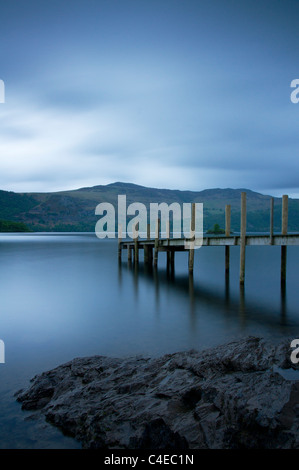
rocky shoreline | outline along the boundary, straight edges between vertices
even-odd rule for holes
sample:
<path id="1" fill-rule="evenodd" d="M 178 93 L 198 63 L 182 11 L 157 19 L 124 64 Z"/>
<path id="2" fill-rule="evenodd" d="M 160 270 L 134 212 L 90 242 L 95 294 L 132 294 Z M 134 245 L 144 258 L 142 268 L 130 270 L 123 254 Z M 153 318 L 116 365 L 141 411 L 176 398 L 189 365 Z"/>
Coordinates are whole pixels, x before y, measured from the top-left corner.
<path id="1" fill-rule="evenodd" d="M 201 352 L 194 350 L 165 355 L 159 358 L 133 357 L 119 359 L 100 356 L 75 359 L 50 371 L 41 374 L 33 378 L 28 389 L 19 391 L 16 395 L 24 410 L 31 410 L 35 416 L 39 415 L 68 435 L 82 442 L 83 448 L 140 449 L 257 448 L 299 448 L 299 368 L 290 362 L 290 340 L 274 345 L 260 338 L 250 337 Z"/>

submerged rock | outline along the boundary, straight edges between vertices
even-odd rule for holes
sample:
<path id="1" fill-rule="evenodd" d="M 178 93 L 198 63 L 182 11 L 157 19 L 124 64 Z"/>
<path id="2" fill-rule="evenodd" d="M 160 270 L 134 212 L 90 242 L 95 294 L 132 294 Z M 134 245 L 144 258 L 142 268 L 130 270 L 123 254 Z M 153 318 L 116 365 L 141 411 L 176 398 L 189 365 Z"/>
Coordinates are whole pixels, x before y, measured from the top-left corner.
<path id="1" fill-rule="evenodd" d="M 133 357 L 121 359 L 98 356 L 76 359 L 33 378 L 28 389 L 17 393 L 17 398 L 24 410 L 35 410 L 65 433 L 81 441 L 84 448 L 170 449 L 223 448 L 299 448 L 299 376 L 299 371 L 290 361 L 289 341 L 275 346 L 260 338 L 251 337 L 201 352 L 196 351 L 180 352 L 157 358 Z"/>

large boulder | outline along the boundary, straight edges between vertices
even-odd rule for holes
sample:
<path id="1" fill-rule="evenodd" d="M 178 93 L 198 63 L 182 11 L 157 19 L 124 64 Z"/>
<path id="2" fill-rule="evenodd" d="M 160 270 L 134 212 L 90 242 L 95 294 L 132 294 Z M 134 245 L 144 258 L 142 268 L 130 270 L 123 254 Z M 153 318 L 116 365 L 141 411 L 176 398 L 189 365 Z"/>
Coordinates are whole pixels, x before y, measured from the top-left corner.
<path id="1" fill-rule="evenodd" d="M 29 389 L 18 392 L 17 397 L 24 410 L 31 410 L 42 415 L 65 433 L 81 441 L 84 448 L 171 449 L 224 448 L 299 448 L 299 370 L 290 360 L 290 340 L 276 346 L 257 337 L 250 337 L 201 352 L 194 350 L 169 354 L 159 358 L 133 357 L 119 359 L 99 356 L 76 359 L 33 378 Z"/>

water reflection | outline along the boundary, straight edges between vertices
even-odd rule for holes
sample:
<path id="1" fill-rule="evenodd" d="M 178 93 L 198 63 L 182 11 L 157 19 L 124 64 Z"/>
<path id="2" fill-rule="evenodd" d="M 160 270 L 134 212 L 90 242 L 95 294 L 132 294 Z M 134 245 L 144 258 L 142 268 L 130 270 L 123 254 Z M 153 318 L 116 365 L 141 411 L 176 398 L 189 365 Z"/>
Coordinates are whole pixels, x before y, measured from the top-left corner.
<path id="1" fill-rule="evenodd" d="M 245 294 L 245 286 L 244 284 L 240 284 L 240 298 L 239 307 L 240 319 L 240 323 L 243 328 L 246 326 L 246 313 Z"/>
<path id="2" fill-rule="evenodd" d="M 189 301 L 185 304 L 189 306 L 190 320 L 194 324 L 196 317 L 200 315 L 201 308 L 204 303 L 205 309 L 209 308 L 217 311 L 219 315 L 224 315 L 238 321 L 240 328 L 244 331 L 249 323 L 262 323 L 273 327 L 288 326 L 287 292 L 285 286 L 281 287 L 280 305 L 274 310 L 254 301 L 252 298 L 246 300 L 245 290 L 245 286 L 240 284 L 239 293 L 239 297 L 231 290 L 229 272 L 224 274 L 224 289 L 218 288 L 210 289 L 201 285 L 194 275 L 176 275 L 174 269 L 171 269 L 171 263 L 167 263 L 166 269 L 155 268 L 151 264 L 143 263 L 138 264 L 134 262 L 134 269 L 132 269 L 132 264 L 123 262 L 120 266 L 120 270 L 126 270 L 132 274 L 134 281 L 135 296 L 138 297 L 139 283 L 141 279 L 146 282 L 154 285 L 155 299 L 155 308 L 159 311 L 161 299 L 161 290 L 166 289 L 170 294 L 174 292 L 183 296 Z"/>
<path id="3" fill-rule="evenodd" d="M 280 339 L 289 336 L 296 339 L 299 329 L 298 298 L 298 274 L 299 252 L 297 247 L 289 247 L 287 287 L 280 290 L 280 247 L 252 247 L 248 259 L 245 289 L 239 289 L 239 247 L 231 247 L 231 267 L 229 276 L 225 276 L 224 263 L 224 250 L 220 247 L 200 249 L 195 258 L 194 277 L 189 276 L 186 255 L 176 252 L 176 266 L 174 271 L 174 257 L 170 257 L 167 270 L 165 253 L 161 253 L 158 269 L 143 263 L 143 255 L 140 251 L 140 263 L 136 264 L 132 253 L 128 263 L 123 251 L 123 262 L 117 263 L 117 244 L 114 240 L 100 241 L 93 235 L 57 235 L 7 236 L 0 238 L 0 296 L 1 300 L 0 335 L 7 347 L 7 363 L 1 369 L 0 393 L 1 411 L 0 447 L 18 447 L 22 436 L 28 448 L 34 445 L 27 427 L 35 429 L 34 446 L 50 446 L 48 439 L 31 421 L 24 424 L 24 417 L 13 396 L 16 390 L 27 386 L 31 377 L 77 357 L 98 354 L 119 357 L 138 354 L 154 356 L 192 348 L 201 350 L 250 334 Z M 70 444 L 61 442 L 62 447 Z"/>
<path id="4" fill-rule="evenodd" d="M 281 323 L 282 325 L 286 325 L 287 323 L 287 302 L 286 287 L 286 283 L 282 283 L 284 284 L 281 284 Z"/>

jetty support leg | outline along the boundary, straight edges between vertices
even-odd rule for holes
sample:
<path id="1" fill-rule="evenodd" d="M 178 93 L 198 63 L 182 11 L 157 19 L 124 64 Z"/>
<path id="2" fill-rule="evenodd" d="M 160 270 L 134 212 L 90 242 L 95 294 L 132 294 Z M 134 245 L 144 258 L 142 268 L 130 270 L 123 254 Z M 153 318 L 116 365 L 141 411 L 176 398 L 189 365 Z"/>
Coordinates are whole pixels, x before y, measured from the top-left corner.
<path id="1" fill-rule="evenodd" d="M 155 238 L 154 251 L 154 267 L 157 267 L 158 263 L 158 259 L 159 243 L 160 224 L 160 219 L 157 219 L 156 222 Z"/>
<path id="2" fill-rule="evenodd" d="M 241 195 L 241 218 L 240 239 L 240 285 L 244 285 L 245 277 L 245 259 L 246 237 L 246 192 L 242 192 Z"/>
<path id="3" fill-rule="evenodd" d="M 134 236 L 133 234 L 134 242 L 134 262 L 136 266 L 139 262 L 139 255 L 138 238 L 138 232 L 135 227 L 134 232 Z"/>
<path id="4" fill-rule="evenodd" d="M 191 216 L 191 220 L 190 227 L 191 235 L 192 239 L 190 248 L 189 249 L 189 274 L 193 274 L 194 264 L 195 244 L 195 203 L 192 203 Z"/>
<path id="5" fill-rule="evenodd" d="M 230 236 L 231 228 L 231 205 L 226 205 L 225 208 L 225 234 L 228 238 Z M 225 246 L 225 272 L 226 276 L 229 276 L 230 264 L 230 248 L 229 246 Z"/>
<path id="6" fill-rule="evenodd" d="M 170 232 L 170 223 L 169 218 L 166 223 L 166 239 L 168 240 L 168 244 L 169 246 Z M 169 272 L 170 266 L 170 251 L 168 248 L 166 253 L 167 261 L 167 272 Z"/>
<path id="7" fill-rule="evenodd" d="M 270 245 L 273 245 L 274 226 L 274 199 L 272 196 L 270 199 Z"/>
<path id="8" fill-rule="evenodd" d="M 172 275 L 174 273 L 175 265 L 175 251 L 173 250 L 171 250 L 170 255 L 170 263 Z"/>
<path id="9" fill-rule="evenodd" d="M 119 225 L 118 230 L 118 261 L 121 262 L 122 256 L 122 248 L 121 244 L 122 238 L 122 227 L 123 226 Z"/>
<path id="10" fill-rule="evenodd" d="M 288 196 L 283 194 L 282 199 L 282 235 L 287 235 L 288 219 Z M 281 285 L 285 287 L 286 279 L 286 274 L 287 252 L 287 246 L 282 244 L 281 249 Z"/>
<path id="11" fill-rule="evenodd" d="M 128 263 L 131 263 L 132 261 L 132 252 L 131 247 L 128 243 L 127 247 L 128 255 Z"/>

